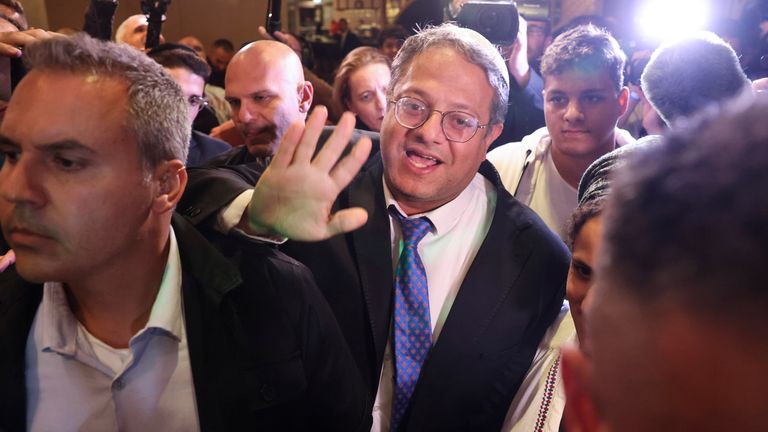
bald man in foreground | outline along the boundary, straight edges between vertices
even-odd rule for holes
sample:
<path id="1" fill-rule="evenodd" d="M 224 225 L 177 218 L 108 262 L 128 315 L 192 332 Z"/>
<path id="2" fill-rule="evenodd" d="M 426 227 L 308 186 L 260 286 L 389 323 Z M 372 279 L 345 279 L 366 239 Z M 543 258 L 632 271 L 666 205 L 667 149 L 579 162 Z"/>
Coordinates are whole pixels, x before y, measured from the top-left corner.
<path id="1" fill-rule="evenodd" d="M 236 127 L 242 134 L 245 141 L 245 146 L 231 150 L 215 160 L 214 164 L 233 165 L 252 162 L 258 160 L 268 161 L 275 152 L 282 137 L 292 122 L 305 120 L 313 99 L 313 85 L 305 80 L 300 59 L 287 45 L 274 41 L 256 41 L 243 48 L 234 56 L 227 69 L 226 82 L 226 98 L 232 109 L 232 118 Z"/>

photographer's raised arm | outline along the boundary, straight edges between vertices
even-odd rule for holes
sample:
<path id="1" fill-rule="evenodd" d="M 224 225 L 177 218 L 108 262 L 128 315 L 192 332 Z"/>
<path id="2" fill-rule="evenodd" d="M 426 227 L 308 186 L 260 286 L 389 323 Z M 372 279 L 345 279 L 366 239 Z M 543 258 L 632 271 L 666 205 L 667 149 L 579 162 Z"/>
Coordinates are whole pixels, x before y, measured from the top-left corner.
<path id="1" fill-rule="evenodd" d="M 278 235 L 301 241 L 317 241 L 360 228 L 367 220 L 367 213 L 361 208 L 345 209 L 332 214 L 331 209 L 338 195 L 352 180 L 366 160 L 371 148 L 371 141 L 366 136 L 360 139 L 349 154 L 340 160 L 340 156 L 348 144 L 354 128 L 355 118 L 349 113 L 345 113 L 332 134 L 314 158 L 315 149 L 327 116 L 327 110 L 323 107 L 317 107 L 304 125 L 297 123 L 293 124 L 283 138 L 274 158 L 257 183 L 250 202 L 238 226 L 249 234 L 260 235 Z"/>

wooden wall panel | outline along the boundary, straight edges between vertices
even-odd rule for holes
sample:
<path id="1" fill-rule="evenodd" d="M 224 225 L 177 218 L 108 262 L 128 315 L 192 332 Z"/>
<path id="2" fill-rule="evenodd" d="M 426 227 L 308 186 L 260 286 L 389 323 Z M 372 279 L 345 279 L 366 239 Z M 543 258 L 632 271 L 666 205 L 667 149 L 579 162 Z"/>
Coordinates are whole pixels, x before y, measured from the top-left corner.
<path id="1" fill-rule="evenodd" d="M 236 47 L 246 41 L 255 39 L 257 25 L 263 25 L 266 16 L 267 0 L 174 0 L 168 10 L 168 20 L 164 25 L 163 33 L 167 40 L 174 41 L 186 35 L 195 35 L 207 45 L 217 38 L 225 37 L 233 41 Z M 48 23 L 48 28 L 53 29 L 64 27 L 82 28 L 83 14 L 90 0 L 46 0 Z M 140 0 L 121 0 L 117 13 L 115 28 L 127 17 L 140 12 Z M 288 23 L 285 14 L 286 1 L 284 1 L 283 23 Z"/>

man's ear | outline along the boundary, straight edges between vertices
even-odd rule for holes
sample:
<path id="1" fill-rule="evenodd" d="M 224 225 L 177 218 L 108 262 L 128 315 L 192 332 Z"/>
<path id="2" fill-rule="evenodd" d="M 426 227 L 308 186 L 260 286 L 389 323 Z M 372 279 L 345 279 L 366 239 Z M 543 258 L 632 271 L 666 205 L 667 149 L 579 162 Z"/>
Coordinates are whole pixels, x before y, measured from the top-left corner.
<path id="1" fill-rule="evenodd" d="M 312 103 L 313 99 L 313 92 L 314 92 L 312 84 L 308 81 L 305 81 L 299 91 L 299 108 L 300 112 L 304 113 L 308 113 Z"/>
<path id="2" fill-rule="evenodd" d="M 153 174 L 152 179 L 154 186 L 155 193 L 153 201 L 152 210 L 156 213 L 160 214 L 168 211 L 172 211 L 180 199 L 187 184 L 187 175 L 186 168 L 180 160 L 176 159 L 175 160 L 165 161 L 158 165 Z"/>
<path id="3" fill-rule="evenodd" d="M 624 86 L 620 91 L 618 95 L 617 101 L 621 108 L 620 107 L 619 117 L 621 117 L 626 111 L 628 107 L 629 91 L 628 87 Z"/>
<path id="4" fill-rule="evenodd" d="M 490 146 L 500 135 L 503 129 L 503 123 L 494 123 L 489 126 L 489 132 L 484 136 L 486 152 Z"/>
<path id="5" fill-rule="evenodd" d="M 571 345 L 562 348 L 561 352 L 562 372 L 566 396 L 566 401 L 564 413 L 565 429 L 569 432 L 593 432 L 602 430 L 600 417 L 597 413 L 592 396 L 591 388 L 592 373 L 590 361 L 576 345 Z"/>

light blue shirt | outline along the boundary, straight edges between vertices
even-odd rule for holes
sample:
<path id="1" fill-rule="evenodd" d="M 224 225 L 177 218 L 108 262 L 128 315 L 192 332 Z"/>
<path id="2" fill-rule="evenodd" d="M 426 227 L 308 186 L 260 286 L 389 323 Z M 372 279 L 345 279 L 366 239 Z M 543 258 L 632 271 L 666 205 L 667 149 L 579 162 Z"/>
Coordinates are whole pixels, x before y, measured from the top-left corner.
<path id="1" fill-rule="evenodd" d="M 71 312 L 62 283 L 49 282 L 44 285 L 43 299 L 35 317 L 26 348 L 27 430 L 36 431 L 198 431 L 199 427 L 182 307 L 181 288 L 181 263 L 175 236 L 171 230 L 169 255 L 161 284 L 146 326 L 132 337 L 126 350 L 112 348 L 90 335 Z"/>

